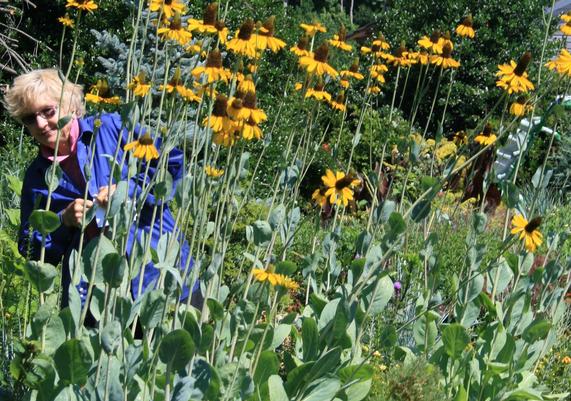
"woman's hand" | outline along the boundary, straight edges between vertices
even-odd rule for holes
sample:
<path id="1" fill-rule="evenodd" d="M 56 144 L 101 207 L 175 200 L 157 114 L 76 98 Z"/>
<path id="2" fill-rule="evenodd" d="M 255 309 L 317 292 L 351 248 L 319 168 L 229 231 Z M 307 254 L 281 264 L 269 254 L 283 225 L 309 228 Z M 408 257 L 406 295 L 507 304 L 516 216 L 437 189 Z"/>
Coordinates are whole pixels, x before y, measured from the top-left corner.
<path id="1" fill-rule="evenodd" d="M 105 208 L 106 207 L 109 200 L 116 188 L 116 184 L 112 184 L 109 188 L 109 186 L 99 187 L 99 192 L 95 199 L 96 199 L 97 204 L 101 207 Z"/>
<path id="2" fill-rule="evenodd" d="M 83 199 L 77 198 L 68 205 L 64 210 L 62 214 L 62 221 L 65 226 L 72 227 L 81 227 L 83 216 L 93 206 L 93 202 L 89 200 L 84 201 Z"/>

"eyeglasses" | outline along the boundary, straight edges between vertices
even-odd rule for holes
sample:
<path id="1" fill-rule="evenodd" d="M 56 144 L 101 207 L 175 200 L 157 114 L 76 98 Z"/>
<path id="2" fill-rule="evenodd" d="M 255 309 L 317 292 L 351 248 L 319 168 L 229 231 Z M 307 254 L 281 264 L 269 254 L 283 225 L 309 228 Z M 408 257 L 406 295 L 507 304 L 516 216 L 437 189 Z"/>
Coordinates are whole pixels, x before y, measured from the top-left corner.
<path id="1" fill-rule="evenodd" d="M 47 120 L 55 116 L 57 112 L 57 106 L 49 106 L 44 108 L 37 112 L 33 113 L 27 114 L 21 117 L 21 120 L 24 125 L 32 125 L 36 123 L 37 115 L 46 120 Z"/>

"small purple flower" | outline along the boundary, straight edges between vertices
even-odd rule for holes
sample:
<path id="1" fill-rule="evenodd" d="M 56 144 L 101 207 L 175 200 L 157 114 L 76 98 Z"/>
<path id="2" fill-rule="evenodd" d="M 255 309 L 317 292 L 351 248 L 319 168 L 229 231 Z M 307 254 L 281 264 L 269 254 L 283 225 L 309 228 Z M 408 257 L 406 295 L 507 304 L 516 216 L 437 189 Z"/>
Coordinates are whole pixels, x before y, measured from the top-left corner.
<path id="1" fill-rule="evenodd" d="M 400 295 L 400 292 L 402 288 L 402 285 L 400 281 L 395 281 L 393 285 L 395 291 L 395 295 L 398 296 Z"/>

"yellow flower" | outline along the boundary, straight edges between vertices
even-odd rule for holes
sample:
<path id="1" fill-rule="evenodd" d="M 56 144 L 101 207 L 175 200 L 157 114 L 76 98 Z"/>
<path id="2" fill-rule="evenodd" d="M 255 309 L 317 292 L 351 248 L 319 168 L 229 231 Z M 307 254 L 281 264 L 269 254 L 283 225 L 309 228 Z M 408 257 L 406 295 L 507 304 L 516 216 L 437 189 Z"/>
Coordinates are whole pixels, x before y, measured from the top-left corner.
<path id="1" fill-rule="evenodd" d="M 341 87 L 343 87 L 345 89 L 349 88 L 350 84 L 349 80 L 345 79 L 340 79 L 339 83 Z"/>
<path id="2" fill-rule="evenodd" d="M 520 214 L 516 214 L 511 221 L 513 227 L 511 233 L 515 235 L 519 233 L 519 238 L 524 241 L 525 248 L 530 252 L 534 252 L 543 242 L 543 237 L 541 233 L 538 229 L 542 221 L 541 217 L 536 217 L 529 222 Z"/>
<path id="3" fill-rule="evenodd" d="M 437 148 L 434 153 L 435 156 L 438 161 L 441 161 L 454 154 L 457 152 L 457 148 L 456 144 L 452 141 L 449 141 L 445 139 L 444 138 Z"/>
<path id="4" fill-rule="evenodd" d="M 486 146 L 492 144 L 497 140 L 497 136 L 496 135 L 492 133 L 492 126 L 488 123 L 487 123 L 484 128 L 482 132 L 474 138 L 474 141 L 478 143 L 483 146 Z"/>
<path id="5" fill-rule="evenodd" d="M 147 95 L 151 88 L 150 84 L 146 83 L 146 78 L 145 73 L 141 71 L 137 76 L 133 78 L 133 79 L 128 86 L 128 90 L 129 89 L 133 90 L 133 95 L 143 97 Z"/>
<path id="6" fill-rule="evenodd" d="M 472 15 L 467 15 L 462 21 L 456 28 L 456 32 L 459 36 L 463 37 L 474 38 L 475 36 L 475 32 L 473 28 L 473 22 Z"/>
<path id="7" fill-rule="evenodd" d="M 567 12 L 561 15 L 560 17 L 561 21 L 566 22 L 567 22 L 571 21 L 571 11 L 567 11 Z"/>
<path id="8" fill-rule="evenodd" d="M 215 25 L 217 21 L 218 3 L 215 2 L 210 4 L 205 7 L 202 20 L 194 19 L 188 19 L 188 30 L 193 31 L 197 31 L 201 33 L 209 33 L 213 34 L 217 32 L 216 26 Z"/>
<path id="9" fill-rule="evenodd" d="M 564 364 L 571 364 L 571 358 L 570 356 L 566 356 L 562 358 L 561 362 Z"/>
<path id="10" fill-rule="evenodd" d="M 314 55 L 301 57 L 299 61 L 300 65 L 306 69 L 308 73 L 312 74 L 316 74 L 319 76 L 326 74 L 333 78 L 337 77 L 338 73 L 336 70 L 327 63 L 329 50 L 327 45 L 328 44 L 324 43 L 316 50 Z"/>
<path id="11" fill-rule="evenodd" d="M 256 94 L 253 92 L 248 92 L 244 95 L 243 102 L 243 108 L 247 114 L 245 119 L 251 119 L 257 124 L 267 120 L 267 115 L 263 110 L 256 107 Z"/>
<path id="12" fill-rule="evenodd" d="M 372 86 L 368 88 L 367 91 L 368 94 L 377 94 L 381 93 L 381 88 L 377 86 Z"/>
<path id="13" fill-rule="evenodd" d="M 70 7 L 89 12 L 92 12 L 98 8 L 97 4 L 92 0 L 67 0 L 66 6 L 64 7 Z"/>
<path id="14" fill-rule="evenodd" d="M 273 286 L 281 285 L 284 281 L 284 276 L 280 274 L 275 273 L 268 270 L 255 268 L 252 271 L 253 277 L 258 281 L 263 283 L 267 281 Z"/>
<path id="15" fill-rule="evenodd" d="M 303 23 L 299 25 L 305 32 L 308 36 L 312 37 L 318 32 L 326 33 L 326 28 L 318 22 L 314 22 L 313 24 L 307 24 Z"/>
<path id="16" fill-rule="evenodd" d="M 240 28 L 236 33 L 235 37 L 229 41 L 226 45 L 227 49 L 239 55 L 243 55 L 247 57 L 254 58 L 256 57 L 256 44 L 252 37 L 254 26 L 253 20 L 249 19 L 244 22 Z"/>
<path id="17" fill-rule="evenodd" d="M 423 65 L 427 65 L 430 61 L 431 57 L 425 50 L 423 50 L 419 52 L 410 52 L 409 54 L 409 58 L 415 63 L 419 63 Z"/>
<path id="18" fill-rule="evenodd" d="M 353 199 L 353 191 L 351 188 L 360 184 L 360 180 L 355 178 L 351 175 L 346 175 L 344 172 L 338 171 L 334 173 L 331 169 L 327 169 L 325 174 L 322 178 L 323 183 L 328 188 L 325 194 L 331 204 L 347 206 L 348 202 Z"/>
<path id="19" fill-rule="evenodd" d="M 221 131 L 213 133 L 213 142 L 217 145 L 228 147 L 232 146 L 239 140 L 240 136 L 238 130 L 232 130 L 228 131 Z"/>
<path id="20" fill-rule="evenodd" d="M 257 123 L 251 118 L 249 118 L 249 119 L 243 122 L 241 127 L 242 131 L 242 137 L 247 140 L 251 140 L 255 138 L 260 140 L 263 136 L 262 130 L 258 127 Z"/>
<path id="21" fill-rule="evenodd" d="M 395 67 L 406 67 L 411 66 L 412 62 L 408 56 L 409 54 L 404 44 L 405 43 L 401 43 L 400 47 L 395 50 L 392 54 L 388 54 L 384 53 L 381 55 L 387 62 Z"/>
<path id="22" fill-rule="evenodd" d="M 518 117 L 522 117 L 530 111 L 533 109 L 532 105 L 528 104 L 526 98 L 522 96 L 521 96 L 517 98 L 515 102 L 511 104 L 509 111 L 513 116 Z"/>
<path id="23" fill-rule="evenodd" d="M 436 54 L 441 54 L 443 51 L 443 47 L 444 41 L 439 30 L 434 30 L 430 37 L 424 36 L 417 42 L 420 46 Z"/>
<path id="24" fill-rule="evenodd" d="M 190 90 L 186 88 L 183 84 L 181 77 L 181 72 L 179 67 L 177 66 L 174 74 L 170 81 L 165 85 L 160 85 L 158 90 L 164 90 L 169 93 L 173 93 L 175 90 L 181 97 L 188 98 Z"/>
<path id="25" fill-rule="evenodd" d="M 207 117 L 203 120 L 203 125 L 211 128 L 215 133 L 222 132 L 228 133 L 236 131 L 236 126 L 234 122 L 229 118 L 227 114 L 228 100 L 225 95 L 218 95 L 215 100 L 211 116 Z"/>
<path id="26" fill-rule="evenodd" d="M 220 177 L 224 174 L 224 170 L 222 169 L 218 169 L 212 166 L 205 166 L 205 168 L 204 169 L 207 176 L 212 178 L 216 178 Z"/>
<path id="27" fill-rule="evenodd" d="M 342 77 L 350 77 L 359 80 L 365 79 L 364 78 L 363 74 L 359 73 L 359 59 L 355 59 L 349 69 L 350 70 L 344 70 L 340 71 L 341 78 Z"/>
<path id="28" fill-rule="evenodd" d="M 451 54 L 452 48 L 448 42 L 443 45 L 443 49 L 440 55 L 433 55 L 431 58 L 431 63 L 444 69 L 453 68 L 457 68 L 461 65 L 459 62 L 451 58 Z"/>
<path id="29" fill-rule="evenodd" d="M 316 204 L 317 204 L 322 207 L 326 206 L 328 203 L 329 198 L 324 194 L 328 191 L 328 187 L 324 186 L 320 186 L 322 187 L 316 189 L 313 193 L 312 196 L 312 200 L 314 200 Z"/>
<path id="30" fill-rule="evenodd" d="M 149 7 L 150 11 L 156 12 L 160 10 L 161 13 L 167 18 L 171 18 L 175 13 L 182 14 L 184 13 L 186 9 L 185 6 L 181 0 L 151 0 Z"/>
<path id="31" fill-rule="evenodd" d="M 309 56 L 313 55 L 311 54 L 313 53 L 307 50 L 309 43 L 308 37 L 306 36 L 302 36 L 298 41 L 296 45 L 290 48 L 290 51 L 299 57 Z"/>
<path id="32" fill-rule="evenodd" d="M 177 12 L 175 12 L 173 18 L 169 21 L 167 20 L 168 27 L 165 25 L 157 30 L 158 35 L 163 39 L 174 40 L 184 47 L 192 38 L 192 34 L 186 29 L 182 25 L 180 14 Z"/>
<path id="33" fill-rule="evenodd" d="M 452 140 L 458 145 L 461 145 L 469 143 L 468 142 L 468 140 L 466 132 L 461 130 L 453 134 Z"/>
<path id="34" fill-rule="evenodd" d="M 376 57 L 380 57 L 384 54 L 384 50 L 390 49 L 390 45 L 381 33 L 378 38 L 372 41 L 371 47 L 362 46 L 360 50 L 364 54 L 374 53 Z"/>
<path id="35" fill-rule="evenodd" d="M 510 93 L 525 93 L 530 90 L 534 90 L 534 85 L 529 80 L 526 70 L 531 60 L 531 54 L 527 51 L 520 59 L 517 64 L 512 59 L 509 64 L 503 64 L 498 66 L 499 70 L 495 75 L 501 78 L 496 83 L 497 86 L 502 88 Z"/>
<path id="36" fill-rule="evenodd" d="M 331 94 L 323 90 L 323 86 L 322 84 L 318 84 L 313 88 L 308 88 L 306 92 L 304 97 L 307 98 L 315 98 L 316 100 L 323 101 L 330 101 L 331 99 Z"/>
<path id="37" fill-rule="evenodd" d="M 289 290 L 293 290 L 294 291 L 298 289 L 299 289 L 299 284 L 289 277 L 285 276 L 283 276 L 281 286 Z"/>
<path id="38" fill-rule="evenodd" d="M 346 110 L 345 101 L 345 96 L 344 91 L 341 91 L 337 96 L 335 99 L 329 101 L 329 103 L 334 110 L 337 110 L 343 112 Z"/>
<path id="39" fill-rule="evenodd" d="M 372 65 L 369 69 L 371 76 L 371 78 L 377 80 L 379 83 L 384 84 L 385 82 L 385 78 L 383 74 L 388 71 L 388 68 L 383 64 L 374 64 L 376 65 Z"/>
<path id="40" fill-rule="evenodd" d="M 571 35 L 571 21 L 568 21 L 560 26 L 560 29 L 562 33 L 566 36 L 567 36 Z"/>
<path id="41" fill-rule="evenodd" d="M 334 38 L 329 40 L 328 39 L 329 44 L 344 51 L 350 52 L 352 50 L 352 46 L 347 43 L 346 42 L 346 36 L 347 32 L 345 27 L 342 25 L 339 29 L 338 33 L 332 37 Z"/>
<path id="42" fill-rule="evenodd" d="M 132 149 L 135 149 L 133 156 L 140 159 L 144 159 L 147 161 L 158 158 L 159 156 L 158 152 L 155 146 L 152 138 L 148 132 L 136 140 L 129 143 L 124 146 L 124 150 L 128 151 Z"/>
<path id="43" fill-rule="evenodd" d="M 266 48 L 270 49 L 274 53 L 280 50 L 285 47 L 286 43 L 280 39 L 274 37 L 275 25 L 275 16 L 270 16 L 264 23 L 260 29 L 259 33 L 255 35 L 254 40 L 256 44 L 257 49 L 261 51 L 265 50 Z"/>
<path id="44" fill-rule="evenodd" d="M 205 65 L 196 67 L 191 72 L 195 79 L 200 79 L 200 77 L 205 76 L 208 84 L 218 81 L 223 81 L 227 83 L 231 76 L 231 72 L 223 68 L 222 63 L 222 59 L 220 51 L 217 49 L 213 49 L 208 55 Z"/>
<path id="45" fill-rule="evenodd" d="M 73 28 L 74 26 L 74 21 L 70 18 L 68 14 L 66 14 L 62 17 L 59 17 L 58 20 L 64 27 L 68 27 Z"/>
<path id="46" fill-rule="evenodd" d="M 104 80 L 98 80 L 96 84 L 91 87 L 90 93 L 86 94 L 85 99 L 88 102 L 99 104 L 99 103 L 108 104 L 119 104 L 121 101 L 118 96 L 112 96 L 107 81 L 103 79 Z"/>
<path id="47" fill-rule="evenodd" d="M 244 93 L 246 93 L 251 92 L 256 93 L 255 82 L 254 84 L 253 78 L 251 74 L 246 75 L 241 78 L 238 78 L 238 82 L 237 91 Z"/>
<path id="48" fill-rule="evenodd" d="M 545 64 L 550 70 L 556 70 L 559 74 L 564 75 L 571 76 L 571 55 L 567 49 L 561 49 L 560 54 L 554 59 Z"/>

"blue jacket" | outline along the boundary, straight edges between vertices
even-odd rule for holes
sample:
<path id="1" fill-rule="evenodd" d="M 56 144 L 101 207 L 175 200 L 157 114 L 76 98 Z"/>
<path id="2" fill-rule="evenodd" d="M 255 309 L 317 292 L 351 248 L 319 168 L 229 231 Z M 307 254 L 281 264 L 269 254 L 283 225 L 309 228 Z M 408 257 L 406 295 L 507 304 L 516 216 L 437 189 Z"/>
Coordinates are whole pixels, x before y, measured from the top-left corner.
<path id="1" fill-rule="evenodd" d="M 99 116 L 102 124 L 94 135 L 94 116 L 79 120 L 80 133 L 77 144 L 77 157 L 81 172 L 86 179 L 84 168 L 89 166 L 92 150 L 89 143 L 93 139 L 95 152 L 89 180 L 85 180 L 88 190 L 88 199 L 92 199 L 99 193 L 99 188 L 109 184 L 110 166 L 108 155 L 114 155 L 119 142 L 118 160 L 122 160 L 124 147 L 128 139 L 128 132 L 122 125 L 120 116 L 116 113 L 110 114 L 104 113 Z M 45 209 L 48 192 L 45 175 L 52 162 L 39 154 L 27 169 L 24 180 L 21 201 L 21 226 L 19 236 L 19 249 L 22 254 L 34 260 L 39 260 L 42 240 L 42 235 L 34 230 L 30 231 L 28 220 L 33 209 Z M 46 237 L 45 261 L 55 266 L 64 258 L 64 266 L 62 274 L 63 294 L 63 306 L 67 304 L 67 290 L 70 280 L 67 265 L 67 259 L 72 249 L 77 249 L 79 243 L 80 229 L 62 225 Z M 85 192 L 64 171 L 57 187 L 52 193 L 50 210 L 59 214 L 76 198 L 83 198 Z M 131 252 L 135 238 L 140 240 L 143 232 L 149 233 L 152 213 L 155 200 L 151 193 L 147 198 L 140 214 L 138 226 L 131 224 L 127 245 L 127 257 Z M 175 147 L 169 154 L 168 169 L 175 184 L 184 176 L 183 153 Z M 145 267 L 143 282 L 143 290 L 155 288 L 160 272 L 150 261 Z M 175 222 L 169 206 L 165 204 L 162 216 L 162 233 L 173 233 L 175 226 Z M 160 205 L 152 229 L 151 247 L 156 249 L 160 235 Z M 146 176 L 142 173 L 130 180 L 129 196 L 142 191 L 141 185 Z M 184 240 L 181 244 L 180 270 L 185 268 L 189 254 L 189 245 Z M 140 274 L 132 280 L 132 295 L 136 299 L 140 280 Z M 81 282 L 78 288 L 82 303 L 85 301 L 87 283 Z M 128 169 L 126 162 L 121 172 L 122 180 L 126 180 Z M 188 287 L 184 286 L 181 299 L 188 297 Z M 153 176 L 155 169 L 152 162 L 147 176 Z"/>

